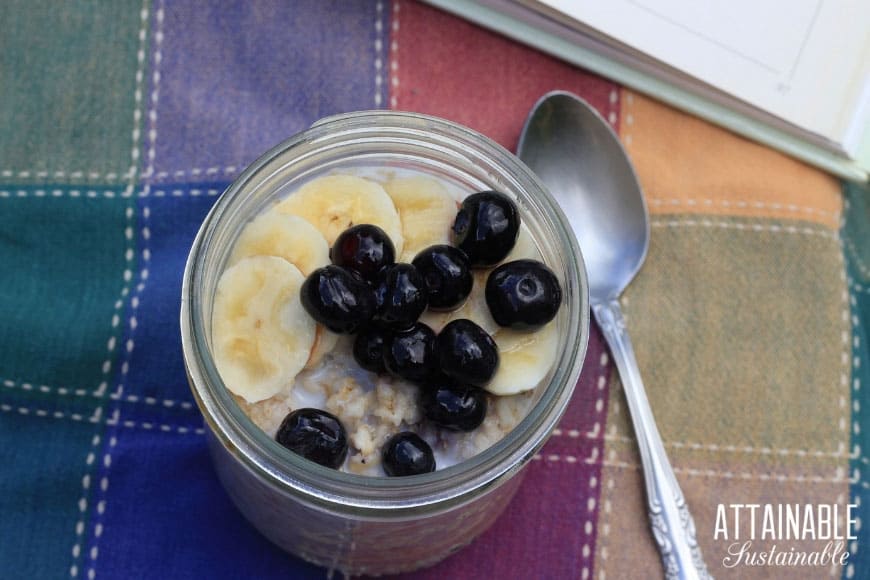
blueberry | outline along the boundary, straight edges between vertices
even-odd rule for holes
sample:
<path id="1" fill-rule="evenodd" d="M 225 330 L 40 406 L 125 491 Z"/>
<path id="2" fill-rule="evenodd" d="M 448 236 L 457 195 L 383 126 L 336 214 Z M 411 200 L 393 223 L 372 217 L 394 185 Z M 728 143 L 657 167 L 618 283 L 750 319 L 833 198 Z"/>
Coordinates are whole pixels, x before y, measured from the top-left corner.
<path id="1" fill-rule="evenodd" d="M 412 264 L 399 263 L 388 268 L 379 275 L 380 280 L 375 291 L 378 305 L 375 315 L 376 319 L 385 325 L 394 328 L 408 328 L 415 322 L 427 307 L 428 299 L 426 283 L 422 276 Z"/>
<path id="2" fill-rule="evenodd" d="M 514 202 L 507 195 L 494 191 L 485 191 L 470 195 L 462 203 L 453 226 L 453 243 L 467 255 L 472 266 L 477 267 L 495 265 L 505 258 L 513 248 L 519 232 L 520 218 L 518 210 Z"/>
<path id="3" fill-rule="evenodd" d="M 342 232 L 335 241 L 331 250 L 331 259 L 334 264 L 357 272 L 360 276 L 369 281 L 374 281 L 379 270 L 385 266 L 395 263 L 395 248 L 388 235 L 379 227 L 368 224 L 358 224 Z"/>
<path id="4" fill-rule="evenodd" d="M 427 442 L 413 432 L 401 432 L 389 438 L 382 449 L 382 462 L 385 473 L 389 476 L 403 476 L 414 475 L 432 472 L 436 467 L 433 451 Z"/>
<path id="5" fill-rule="evenodd" d="M 329 265 L 312 272 L 301 286 L 301 301 L 307 312 L 316 320 L 334 332 L 347 334 L 352 333 L 370 321 L 374 314 L 375 306 L 374 291 L 366 282 L 354 275 L 349 271 L 334 265 Z"/>
<path id="6" fill-rule="evenodd" d="M 424 324 L 418 322 L 407 329 L 393 332 L 385 342 L 384 355 L 384 363 L 388 372 L 399 377 L 412 381 L 423 381 L 435 370 L 436 364 L 434 349 L 435 337 L 434 331 Z"/>
<path id="7" fill-rule="evenodd" d="M 540 262 L 532 260 L 518 260 L 503 264 L 492 271 L 487 280 L 485 291 L 486 301 L 494 320 L 500 325 L 519 330 L 534 330 L 542 326 L 554 318 L 561 304 L 562 294 L 559 282 L 553 271 Z"/>
<path id="8" fill-rule="evenodd" d="M 448 380 L 430 384 L 421 394 L 421 406 L 426 419 L 445 429 L 457 431 L 471 431 L 477 428 L 484 420 L 487 410 L 487 401 L 485 392 L 475 387 L 466 385 L 458 385 Z"/>
<path id="9" fill-rule="evenodd" d="M 469 295 L 473 285 L 473 277 L 468 259 L 464 252 L 452 246 L 446 245 L 435 245 L 427 248 L 418 253 L 412 262 L 425 280 L 428 291 L 428 307 L 433 310 L 451 310 L 460 307 Z"/>
<path id="10" fill-rule="evenodd" d="M 281 424 L 276 435 L 276 441 L 283 446 L 305 458 L 324 466 L 336 469 L 341 466 L 345 459 L 348 451 L 347 435 L 344 428 L 338 419 L 330 413 L 315 408 L 302 408 L 289 413 Z"/>
<path id="11" fill-rule="evenodd" d="M 446 325 L 439 333 L 436 340 L 436 353 L 440 371 L 459 382 L 480 387 L 488 383 L 494 375 L 499 365 L 498 347 L 490 335 L 473 321 L 465 319 L 457 319 Z"/>
<path id="12" fill-rule="evenodd" d="M 387 331 L 376 326 L 368 326 L 360 331 L 356 336 L 353 347 L 353 356 L 356 361 L 363 369 L 377 373 L 381 373 L 385 372 L 383 357 L 385 338 Z"/>

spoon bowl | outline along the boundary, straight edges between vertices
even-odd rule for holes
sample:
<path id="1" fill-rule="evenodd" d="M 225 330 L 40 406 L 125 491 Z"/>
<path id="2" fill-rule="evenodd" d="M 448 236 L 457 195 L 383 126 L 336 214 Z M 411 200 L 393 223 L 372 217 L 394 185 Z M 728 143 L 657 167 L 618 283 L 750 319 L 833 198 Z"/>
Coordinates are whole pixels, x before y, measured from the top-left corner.
<path id="1" fill-rule="evenodd" d="M 595 109 L 570 93 L 558 91 L 543 96 L 534 107 L 526 122 L 518 148 L 518 156 L 542 178 L 565 212 L 582 248 L 590 283 L 590 293 L 593 299 L 605 300 L 617 297 L 638 272 L 645 258 L 649 241 L 648 212 L 637 177 L 614 131 Z"/>

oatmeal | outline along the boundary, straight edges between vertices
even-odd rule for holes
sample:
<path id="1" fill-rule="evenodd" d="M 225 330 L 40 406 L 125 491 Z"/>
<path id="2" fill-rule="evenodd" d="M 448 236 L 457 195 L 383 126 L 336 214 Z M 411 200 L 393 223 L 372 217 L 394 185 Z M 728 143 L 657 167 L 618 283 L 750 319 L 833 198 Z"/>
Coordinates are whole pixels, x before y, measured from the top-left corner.
<path id="1" fill-rule="evenodd" d="M 554 274 L 547 268 L 513 201 L 496 191 L 467 194 L 431 177 L 371 170 L 358 176 L 332 175 L 313 180 L 247 224 L 235 244 L 217 290 L 213 320 L 214 358 L 224 382 L 250 420 L 282 445 L 323 465 L 366 476 L 399 476 L 446 468 L 476 455 L 498 442 L 525 417 L 535 400 L 535 391 L 553 367 L 559 336 L 554 318 L 561 302 L 561 290 Z"/>

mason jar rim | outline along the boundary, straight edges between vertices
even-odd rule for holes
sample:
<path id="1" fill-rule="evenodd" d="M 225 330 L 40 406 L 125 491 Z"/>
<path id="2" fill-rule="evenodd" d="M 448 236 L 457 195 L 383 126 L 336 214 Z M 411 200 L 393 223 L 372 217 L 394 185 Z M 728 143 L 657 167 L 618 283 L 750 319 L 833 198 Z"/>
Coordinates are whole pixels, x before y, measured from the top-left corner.
<path id="1" fill-rule="evenodd" d="M 271 485 L 315 507 L 366 517 L 418 517 L 422 510 L 439 510 L 467 502 L 519 471 L 540 448 L 564 412 L 577 381 L 585 356 L 589 333 L 589 303 L 586 273 L 579 245 L 561 208 L 533 172 L 511 153 L 488 138 L 456 123 L 428 115 L 394 111 L 362 111 L 325 118 L 276 146 L 246 168 L 216 201 L 195 238 L 184 272 L 180 318 L 183 352 L 191 389 L 208 426 L 220 442 L 253 473 Z M 214 248 L 216 233 L 224 226 L 239 194 L 265 182 L 270 166 L 287 155 L 285 167 L 301 156 L 318 155 L 347 143 L 386 143 L 418 147 L 446 154 L 461 167 L 484 164 L 501 179 L 512 181 L 556 233 L 567 271 L 569 313 L 565 335 L 560 340 L 555 372 L 539 398 L 519 424 L 491 447 L 451 467 L 426 474 L 400 478 L 374 477 L 341 472 L 308 461 L 278 445 L 246 416 L 224 386 L 214 364 L 208 342 L 208 325 L 202 313 L 204 260 Z"/>

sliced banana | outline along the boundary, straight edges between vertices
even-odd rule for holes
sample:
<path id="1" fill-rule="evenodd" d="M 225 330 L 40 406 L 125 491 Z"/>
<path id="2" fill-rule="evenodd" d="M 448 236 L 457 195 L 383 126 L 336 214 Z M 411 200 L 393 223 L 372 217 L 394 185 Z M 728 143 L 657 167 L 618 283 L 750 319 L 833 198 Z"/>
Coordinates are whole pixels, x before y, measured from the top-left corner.
<path id="1" fill-rule="evenodd" d="M 290 383 L 307 362 L 315 337 L 315 323 L 301 305 L 300 288 L 305 278 L 299 269 L 282 258 L 271 256 L 256 256 L 243 259 L 223 272 L 217 286 L 212 321 L 212 334 L 216 367 L 228 389 L 251 404 L 274 396 Z"/>
<path id="2" fill-rule="evenodd" d="M 450 311 L 434 311 L 427 308 L 418 320 L 425 323 L 437 333 L 450 322 L 459 319 L 470 319 L 492 336 L 502 328 L 493 319 L 485 299 L 485 286 L 490 270 L 473 270 L 474 281 L 471 293 L 463 304 L 457 309 Z"/>
<path id="3" fill-rule="evenodd" d="M 466 301 L 459 309 L 449 312 L 447 319 L 444 324 L 457 319 L 468 319 L 473 321 L 491 335 L 495 335 L 501 328 L 493 318 L 491 314 L 485 298 L 485 288 L 487 279 L 491 270 L 473 270 L 474 281 L 471 293 L 468 297 Z"/>
<path id="4" fill-rule="evenodd" d="M 431 328 L 437 335 L 450 319 L 452 312 L 443 312 L 433 311 L 427 308 L 419 318 L 418 321 L 425 324 Z"/>
<path id="5" fill-rule="evenodd" d="M 329 263 L 329 246 L 323 235 L 310 223 L 301 217 L 270 211 L 259 216 L 245 226 L 236 243 L 228 263 L 232 265 L 243 259 L 254 256 L 274 256 L 283 258 L 300 269 L 303 275 L 307 276 L 314 270 Z"/>
<path id="6" fill-rule="evenodd" d="M 394 245 L 397 255 L 401 255 L 404 246 L 400 219 L 392 200 L 380 185 L 372 181 L 349 175 L 331 175 L 308 182 L 275 207 L 278 213 L 300 216 L 308 221 L 323 234 L 329 246 L 333 244 L 338 235 L 351 226 L 365 223 L 377 225 L 388 234 Z"/>
<path id="7" fill-rule="evenodd" d="M 432 245 L 449 243 L 450 230 L 457 213 L 457 203 L 450 195 L 443 184 L 432 178 L 421 176 L 395 178 L 385 184 L 384 188 L 391 198 L 399 214 L 404 240 L 404 250 L 399 255 L 401 262 L 411 262 L 418 252 Z"/>
<path id="8" fill-rule="evenodd" d="M 534 389 L 549 372 L 555 361 L 559 340 L 556 321 L 554 321 L 535 332 L 524 333 L 508 329 L 503 329 L 493 337 L 499 349 L 499 367 L 494 377 L 484 388 L 491 393 L 497 395 L 511 395 Z"/>
<path id="9" fill-rule="evenodd" d="M 517 239 L 513 248 L 503 262 L 508 262 L 523 259 L 542 261 L 542 256 L 535 243 L 529 230 L 525 224 L 521 224 Z"/>
<path id="10" fill-rule="evenodd" d="M 325 355 L 332 351 L 338 342 L 340 335 L 329 330 L 324 326 L 318 323 L 316 327 L 315 339 L 311 348 L 309 356 L 304 368 L 308 370 L 315 368 Z"/>

